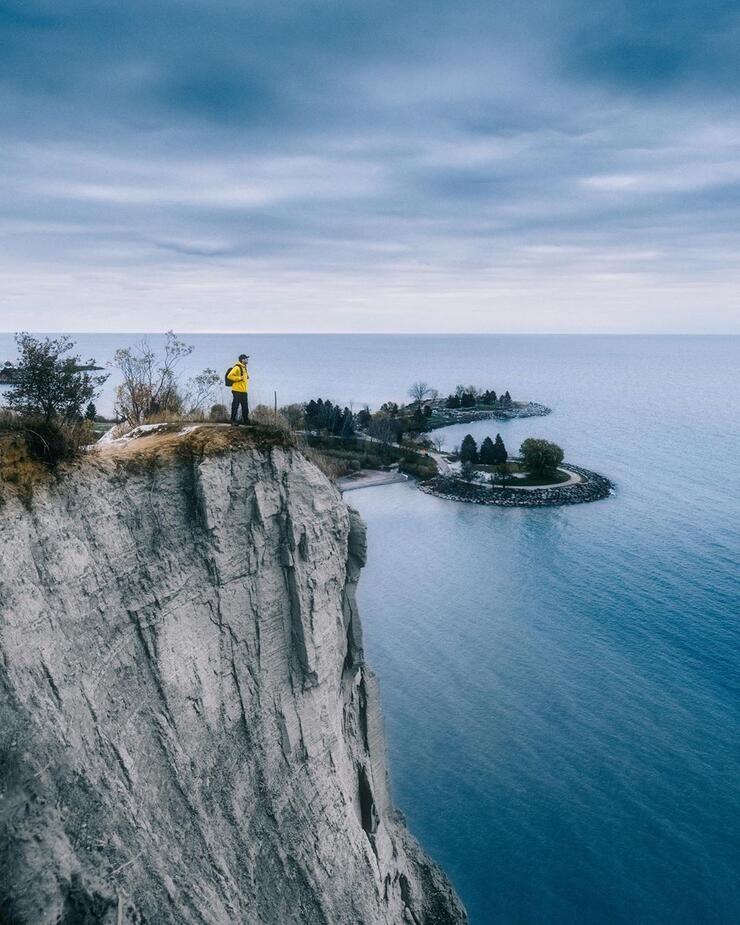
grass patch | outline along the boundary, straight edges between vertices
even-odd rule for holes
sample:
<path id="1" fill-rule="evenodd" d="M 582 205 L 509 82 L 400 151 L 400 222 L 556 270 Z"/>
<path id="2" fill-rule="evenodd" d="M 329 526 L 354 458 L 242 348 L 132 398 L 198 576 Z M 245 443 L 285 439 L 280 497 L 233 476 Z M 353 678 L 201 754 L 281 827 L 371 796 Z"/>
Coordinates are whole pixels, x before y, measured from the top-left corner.
<path id="1" fill-rule="evenodd" d="M 559 468 L 553 476 L 544 476 L 528 473 L 518 461 L 509 461 L 507 465 L 508 474 L 521 473 L 517 478 L 507 479 L 505 487 L 545 487 L 564 483 L 570 479 L 571 473 Z M 476 464 L 475 470 L 496 476 L 496 484 L 500 486 L 499 467 L 487 464 Z"/>

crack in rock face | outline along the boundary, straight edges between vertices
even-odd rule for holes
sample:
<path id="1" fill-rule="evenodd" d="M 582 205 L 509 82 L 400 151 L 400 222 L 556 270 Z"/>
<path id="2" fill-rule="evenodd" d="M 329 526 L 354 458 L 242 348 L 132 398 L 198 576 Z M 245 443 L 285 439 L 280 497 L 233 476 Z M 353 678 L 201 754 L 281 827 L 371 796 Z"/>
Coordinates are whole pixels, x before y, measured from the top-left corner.
<path id="1" fill-rule="evenodd" d="M 367 552 L 364 525 L 326 478 L 295 449 L 251 446 L 214 455 L 177 454 L 128 467 L 107 456 L 72 465 L 59 480 L 37 488 L 31 503 L 7 499 L 0 514 L 0 921 L 20 925 L 111 923 L 210 925 L 298 923 L 454 925 L 468 920 L 445 876 L 408 833 L 390 801 L 376 679 L 364 661 L 355 590 Z"/>

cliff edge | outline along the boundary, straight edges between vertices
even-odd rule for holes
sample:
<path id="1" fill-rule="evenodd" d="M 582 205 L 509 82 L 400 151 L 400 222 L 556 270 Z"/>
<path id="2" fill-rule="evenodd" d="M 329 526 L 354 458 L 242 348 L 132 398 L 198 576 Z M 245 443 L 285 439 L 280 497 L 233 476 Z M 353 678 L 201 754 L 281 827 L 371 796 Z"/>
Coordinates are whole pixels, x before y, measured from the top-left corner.
<path id="1" fill-rule="evenodd" d="M 289 445 L 226 434 L 215 439 L 197 433 L 144 438 L 117 454 L 114 448 L 70 466 L 61 478 L 38 485 L 31 500 L 7 496 L 0 510 L 0 922 L 15 925 L 98 923 L 300 925 L 455 925 L 467 920 L 446 878 L 408 833 L 389 799 L 376 681 L 364 660 L 354 590 L 365 558 L 365 527 L 319 470 Z"/>

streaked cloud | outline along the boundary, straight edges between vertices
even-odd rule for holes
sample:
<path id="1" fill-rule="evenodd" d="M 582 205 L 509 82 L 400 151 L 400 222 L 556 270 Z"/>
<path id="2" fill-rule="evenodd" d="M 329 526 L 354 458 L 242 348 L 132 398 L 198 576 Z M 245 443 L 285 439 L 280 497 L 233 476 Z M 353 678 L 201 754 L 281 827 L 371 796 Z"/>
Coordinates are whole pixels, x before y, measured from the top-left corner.
<path id="1" fill-rule="evenodd" d="M 739 11 L 734 3 L 555 0 L 528 4 L 430 0 L 266 3 L 262 0 L 130 0 L 117 6 L 97 0 L 0 0 L 0 276 L 0 326 L 7 328 L 394 330 L 738 330 L 740 207 Z"/>

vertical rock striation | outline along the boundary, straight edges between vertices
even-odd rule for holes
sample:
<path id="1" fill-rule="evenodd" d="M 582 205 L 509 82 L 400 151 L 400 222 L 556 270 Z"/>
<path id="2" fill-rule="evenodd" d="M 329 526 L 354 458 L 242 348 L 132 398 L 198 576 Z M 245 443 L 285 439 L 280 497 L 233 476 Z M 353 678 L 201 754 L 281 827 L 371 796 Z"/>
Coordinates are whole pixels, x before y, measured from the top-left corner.
<path id="1" fill-rule="evenodd" d="M 110 922 L 280 925 L 284 923 L 453 925 L 467 919 L 447 880 L 408 833 L 389 801 L 376 680 L 363 660 L 355 588 L 365 556 L 365 528 L 332 486 L 301 454 L 288 448 L 245 446 L 220 453 L 176 452 L 87 460 L 50 486 L 40 487 L 29 507 L 9 498 L 0 513 L 0 922 L 34 925 Z"/>

